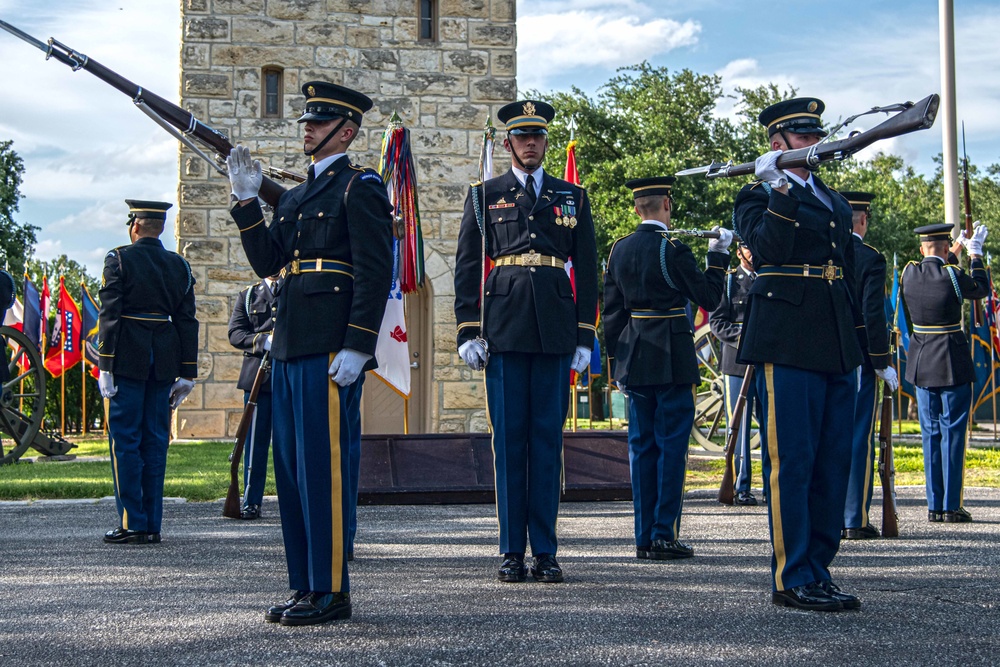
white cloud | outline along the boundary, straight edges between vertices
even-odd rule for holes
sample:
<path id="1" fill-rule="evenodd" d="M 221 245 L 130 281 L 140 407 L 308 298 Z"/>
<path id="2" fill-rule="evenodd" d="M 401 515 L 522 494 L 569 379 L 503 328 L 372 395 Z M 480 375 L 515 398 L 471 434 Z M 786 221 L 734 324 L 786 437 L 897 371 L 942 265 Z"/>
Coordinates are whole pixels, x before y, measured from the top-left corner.
<path id="1" fill-rule="evenodd" d="M 701 25 L 693 20 L 679 21 L 668 18 L 650 16 L 653 12 L 642 3 L 628 1 L 618 2 L 592 2 L 544 2 L 534 6 L 524 6 L 518 21 L 518 82 L 521 89 L 544 88 L 550 85 L 555 77 L 568 71 L 592 68 L 608 71 L 655 57 L 681 47 L 694 46 L 698 41 Z"/>

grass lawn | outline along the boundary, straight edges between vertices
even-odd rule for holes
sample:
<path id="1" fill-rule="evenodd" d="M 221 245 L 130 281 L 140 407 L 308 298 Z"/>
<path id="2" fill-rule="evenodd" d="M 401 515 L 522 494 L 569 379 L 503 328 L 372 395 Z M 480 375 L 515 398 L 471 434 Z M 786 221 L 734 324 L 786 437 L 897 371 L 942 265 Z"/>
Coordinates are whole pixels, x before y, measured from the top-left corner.
<path id="1" fill-rule="evenodd" d="M 110 461 L 73 461 L 54 463 L 18 463 L 0 467 L 0 500 L 95 498 L 113 495 Z M 183 497 L 191 501 L 212 501 L 225 497 L 228 488 L 230 464 L 227 459 L 232 448 L 231 442 L 217 441 L 176 442 L 169 447 L 165 487 L 165 496 Z M 1000 487 L 1000 448 L 970 448 L 966 454 L 966 486 Z M 688 466 L 687 489 L 717 488 L 721 480 L 724 464 L 722 457 L 699 456 L 700 449 L 694 448 Z M 922 449 L 918 446 L 898 444 L 894 447 L 897 485 L 924 485 Z M 107 440 L 103 439 L 77 440 L 78 447 L 70 452 L 80 457 L 109 456 Z M 269 464 L 265 494 L 275 494 L 273 473 Z M 754 485 L 760 484 L 760 464 L 758 460 L 754 464 Z M 908 423 L 904 422 L 904 433 L 909 432 Z"/>

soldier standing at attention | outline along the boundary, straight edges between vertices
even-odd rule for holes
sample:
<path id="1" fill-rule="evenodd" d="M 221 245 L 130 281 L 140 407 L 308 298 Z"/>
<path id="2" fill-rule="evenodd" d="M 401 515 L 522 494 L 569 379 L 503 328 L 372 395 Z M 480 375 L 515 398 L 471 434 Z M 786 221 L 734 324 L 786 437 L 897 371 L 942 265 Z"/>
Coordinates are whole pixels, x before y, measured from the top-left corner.
<path id="1" fill-rule="evenodd" d="M 689 300 L 712 311 L 721 297 L 733 232 L 714 228 L 721 237 L 709 241 L 706 271 L 699 270 L 689 246 L 670 238 L 669 227 L 672 207 L 671 188 L 676 178 L 668 176 L 633 180 L 625 183 L 634 195 L 635 210 L 642 221 L 635 232 L 616 241 L 609 255 L 605 284 L 604 324 L 611 375 L 630 398 L 628 441 L 635 521 L 636 554 L 639 559 L 668 560 L 693 557 L 693 549 L 679 540 L 680 525 L 689 438 L 694 420 L 694 389 L 701 381 L 690 323 L 684 307 Z"/>
<path id="2" fill-rule="evenodd" d="M 271 276 L 239 292 L 229 323 L 229 338 L 231 345 L 243 351 L 244 358 L 237 386 L 244 391 L 245 406 L 248 400 L 265 352 L 270 350 L 273 336 L 277 276 Z M 267 375 L 260 387 L 252 423 L 244 448 L 244 490 L 240 518 L 246 520 L 253 520 L 261 517 L 261 506 L 266 479 L 268 457 L 272 430 L 272 407 L 269 370 Z"/>
<path id="3" fill-rule="evenodd" d="M 192 390 L 197 373 L 198 323 L 195 314 L 194 278 L 186 259 L 164 248 L 160 240 L 170 203 L 126 199 L 129 210 L 128 225 L 131 244 L 111 250 L 105 258 L 100 296 L 99 333 L 99 390 L 105 399 L 115 496 L 120 525 L 104 535 L 104 543 L 160 543 L 161 537 L 162 500 L 171 414 Z"/>
<path id="4" fill-rule="evenodd" d="M 712 333 L 722 342 L 720 370 L 726 377 L 723 386 L 727 419 L 727 424 L 732 424 L 733 413 L 747 367 L 736 362 L 737 348 L 742 330 L 749 291 L 756 277 L 753 267 L 753 256 L 748 246 L 740 240 L 735 251 L 741 264 L 726 276 L 722 297 L 717 308 L 710 314 L 710 326 Z M 732 457 L 734 488 L 733 503 L 738 506 L 754 506 L 758 504 L 751 487 L 752 470 L 750 457 L 752 429 L 752 420 L 755 416 L 759 425 L 764 422 L 755 386 L 751 384 L 746 395 L 746 405 L 739 428 L 739 439 Z"/>
<path id="5" fill-rule="evenodd" d="M 569 369 L 580 372 L 588 366 L 596 330 L 597 282 L 596 244 L 589 200 L 584 189 L 545 173 L 541 167 L 547 147 L 547 126 L 555 114 L 552 106 L 540 101 L 521 101 L 506 105 L 496 114 L 508 131 L 503 145 L 511 155 L 511 170 L 500 176 L 470 187 L 459 232 L 455 274 L 455 308 L 460 356 L 474 371 L 485 370 L 487 409 L 492 428 L 501 562 L 497 579 L 515 583 L 526 580 L 524 557 L 529 541 L 534 558 L 531 574 L 539 582 L 562 582 L 564 577 L 556 558 L 556 525 L 562 477 L 562 432 L 569 405 Z M 496 262 L 484 286 L 485 312 L 481 331 L 480 290 L 485 234 L 485 254 Z M 571 257 L 575 268 L 577 298 L 563 265 Z M 488 352 L 480 340 L 488 341 Z"/>
<path id="6" fill-rule="evenodd" d="M 963 484 L 967 430 L 972 403 L 972 385 L 975 375 L 969 343 L 961 325 L 963 300 L 987 297 L 990 287 L 982 257 L 987 228 L 977 221 L 971 240 L 959 237 L 969 253 L 971 276 L 964 273 L 949 253 L 951 225 L 939 224 L 920 227 L 914 230 L 920 236 L 922 261 L 907 263 L 900 278 L 903 303 L 912 331 L 907 358 L 906 379 L 916 387 L 919 418 L 923 447 L 929 522 L 963 523 L 972 521 L 971 515 L 963 506 Z"/>
<path id="7" fill-rule="evenodd" d="M 871 525 L 868 518 L 874 483 L 875 439 L 875 417 L 879 405 L 876 388 L 877 377 L 885 382 L 890 392 L 894 392 L 899 383 L 896 372 L 890 365 L 888 330 L 885 311 L 886 259 L 878 250 L 863 242 L 869 227 L 873 193 L 840 192 L 852 206 L 853 238 L 856 272 L 855 281 L 857 303 L 861 309 L 868 343 L 863 365 L 856 403 L 850 471 L 842 535 L 843 539 L 865 539 L 879 537 L 878 529 Z"/>
<path id="8" fill-rule="evenodd" d="M 302 85 L 307 104 L 299 122 L 304 124 L 304 153 L 312 158 L 308 181 L 282 194 L 270 225 L 266 225 L 257 198 L 262 179 L 260 163 L 251 159 L 247 148 L 238 145 L 227 159 L 233 194 L 238 203 L 232 210 L 250 264 L 260 277 L 271 276 L 285 268 L 272 342 L 273 458 L 291 596 L 266 610 L 265 621 L 297 626 L 350 618 L 352 612 L 347 562 L 350 518 L 356 504 L 357 473 L 351 453 L 360 449 L 360 403 L 365 371 L 377 367 L 373 354 L 392 279 L 391 208 L 385 186 L 377 172 L 351 164 L 345 152 L 357 136 L 364 113 L 374 105 L 368 96 L 336 84 L 314 81 Z"/>
<path id="9" fill-rule="evenodd" d="M 758 120 L 766 127 L 772 151 L 756 159 L 757 182 L 744 186 L 735 200 L 734 223 L 740 236 L 751 247 L 757 278 L 752 286 L 737 360 L 756 365 L 755 374 L 764 420 L 761 431 L 772 549 L 772 602 L 777 605 L 820 611 L 861 608 L 859 598 L 842 592 L 833 582 L 829 567 L 839 548 L 849 470 L 853 420 L 864 331 L 859 311 L 854 302 L 854 251 L 850 205 L 805 168 L 783 170 L 775 165 L 783 150 L 812 147 L 825 135 L 820 118 L 824 104 L 815 98 L 795 98 L 763 109 Z"/>

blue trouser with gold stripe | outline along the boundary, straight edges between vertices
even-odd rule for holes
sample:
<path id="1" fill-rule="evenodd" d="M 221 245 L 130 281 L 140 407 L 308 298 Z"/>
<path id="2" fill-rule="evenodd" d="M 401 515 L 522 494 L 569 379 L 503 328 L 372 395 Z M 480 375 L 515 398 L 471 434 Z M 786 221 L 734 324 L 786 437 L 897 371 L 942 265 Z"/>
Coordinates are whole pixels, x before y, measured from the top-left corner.
<path id="1" fill-rule="evenodd" d="M 772 548 L 772 583 L 775 591 L 832 579 L 828 568 L 839 548 L 849 470 L 857 376 L 855 371 L 842 374 L 828 374 L 775 364 L 759 364 L 756 369 L 757 387 L 764 415 L 762 428 L 763 472 L 768 491 L 768 511 Z"/>
<path id="2" fill-rule="evenodd" d="M 251 427 L 244 445 L 244 492 L 242 503 L 244 507 L 261 504 L 266 480 L 268 457 L 272 434 L 272 397 L 270 392 L 259 392 Z M 250 392 L 246 391 L 244 399 L 244 406 L 248 401 Z"/>
<path id="3" fill-rule="evenodd" d="M 963 505 L 964 466 L 968 423 L 971 409 L 972 393 L 971 383 L 953 386 L 929 388 L 917 387 L 918 413 L 922 436 L 928 509 L 932 511 L 955 511 Z"/>
<path id="4" fill-rule="evenodd" d="M 485 373 L 488 413 L 492 427 L 500 553 L 525 553 L 529 541 L 534 555 L 557 553 L 556 527 L 562 480 L 562 432 L 569 404 L 569 376 L 571 355 L 538 354 L 505 352 L 491 355 Z"/>
<path id="5" fill-rule="evenodd" d="M 763 421 L 760 402 L 757 398 L 757 390 L 754 383 L 748 389 L 745 408 L 740 426 L 739 439 L 733 456 L 734 480 L 734 490 L 736 494 L 751 492 L 752 471 L 751 458 L 752 420 L 756 418 L 759 426 Z M 743 381 L 743 376 L 737 375 L 725 375 L 724 389 L 727 423 L 731 423 L 733 412 Z"/>
<path id="6" fill-rule="evenodd" d="M 691 384 L 627 387 L 630 400 L 630 415 L 628 427 L 629 457 L 635 519 L 636 547 L 649 547 L 653 540 L 678 540 L 689 441 L 694 419 L 694 392 Z"/>
<path id="7" fill-rule="evenodd" d="M 348 387 L 340 387 L 332 382 L 327 372 L 334 354 L 320 354 L 273 362 L 272 370 L 273 432 L 273 457 L 290 589 L 320 592 L 346 592 L 350 591 L 346 554 L 349 521 L 357 497 L 350 492 L 354 485 L 349 453 L 354 441 L 360 441 L 360 405 L 364 374 Z"/>
<path id="8" fill-rule="evenodd" d="M 860 389 L 856 396 L 850 470 L 843 522 L 843 528 L 860 528 L 869 526 L 869 511 L 872 499 L 874 480 L 874 462 L 875 458 L 874 429 L 877 409 L 877 377 L 872 368 L 864 367 L 861 376 Z"/>
<path id="9" fill-rule="evenodd" d="M 173 381 L 137 380 L 116 375 L 117 394 L 108 400 L 107 415 L 113 477 L 117 509 L 123 529 L 159 533 L 161 528 L 163 490 L 167 452 L 170 435 L 170 418 L 169 391 Z"/>

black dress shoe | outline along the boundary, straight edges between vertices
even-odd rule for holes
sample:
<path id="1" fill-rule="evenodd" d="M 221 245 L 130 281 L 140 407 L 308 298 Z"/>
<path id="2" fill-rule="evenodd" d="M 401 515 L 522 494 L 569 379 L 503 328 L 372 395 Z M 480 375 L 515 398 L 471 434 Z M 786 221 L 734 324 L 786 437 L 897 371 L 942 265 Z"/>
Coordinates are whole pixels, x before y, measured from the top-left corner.
<path id="1" fill-rule="evenodd" d="M 147 542 L 153 544 L 158 544 L 162 542 L 162 540 L 160 532 L 151 532 L 147 534 Z"/>
<path id="2" fill-rule="evenodd" d="M 814 611 L 837 611 L 843 609 L 843 604 L 829 595 L 815 583 L 791 588 L 783 591 L 772 591 L 772 603 L 776 605 Z"/>
<path id="3" fill-rule="evenodd" d="M 648 550 L 646 557 L 655 560 L 668 560 L 689 558 L 693 557 L 694 552 L 693 548 L 677 540 L 670 541 L 662 540 L 653 540 L 652 544 Z"/>
<path id="4" fill-rule="evenodd" d="M 533 557 L 533 565 L 531 568 L 531 574 L 536 581 L 544 583 L 560 583 L 564 580 L 562 571 L 554 556 L 550 554 L 540 554 Z"/>
<path id="5" fill-rule="evenodd" d="M 526 581 L 526 571 L 523 554 L 513 553 L 505 553 L 503 561 L 498 571 L 498 580 L 502 582 L 514 583 Z"/>
<path id="6" fill-rule="evenodd" d="M 734 498 L 734 505 L 743 506 L 754 506 L 758 505 L 758 501 L 752 493 L 748 492 L 739 492 Z"/>
<path id="7" fill-rule="evenodd" d="M 249 505 L 242 508 L 240 512 L 240 518 L 244 520 L 252 520 L 261 518 L 262 514 L 260 505 Z"/>
<path id="8" fill-rule="evenodd" d="M 971 514 L 965 509 L 960 507 L 956 510 L 950 511 L 944 511 L 942 519 L 944 523 L 967 523 L 973 521 Z"/>
<path id="9" fill-rule="evenodd" d="M 873 526 L 869 525 L 868 526 L 857 528 L 846 528 L 842 530 L 842 539 L 855 540 L 879 538 L 881 533 Z"/>
<path id="10" fill-rule="evenodd" d="M 943 522 L 943 512 L 939 511 L 929 510 L 928 513 L 928 522 Z"/>
<path id="11" fill-rule="evenodd" d="M 119 544 L 133 543 L 136 544 L 144 544 L 149 542 L 148 533 L 144 531 L 127 530 L 120 528 L 106 532 L 103 538 L 104 543 Z"/>
<path id="12" fill-rule="evenodd" d="M 334 620 L 345 620 L 351 618 L 352 611 L 350 594 L 337 592 L 331 593 L 321 593 L 313 592 L 308 594 L 292 607 L 284 612 L 280 618 L 280 624 L 284 626 L 296 626 L 318 624 Z"/>
<path id="13" fill-rule="evenodd" d="M 648 559 L 650 558 L 649 554 L 650 546 L 637 546 L 636 551 L 636 557 L 639 559 Z"/>
<path id="14" fill-rule="evenodd" d="M 849 610 L 860 609 L 862 605 L 860 599 L 853 595 L 844 592 L 835 584 L 831 581 L 819 582 L 818 587 L 830 597 L 840 602 L 845 610 Z"/>
<path id="15" fill-rule="evenodd" d="M 299 590 L 294 592 L 285 602 L 276 604 L 267 609 L 264 616 L 266 622 L 273 623 L 278 623 L 283 613 L 296 605 L 301 600 L 309 594 L 309 591 Z"/>

